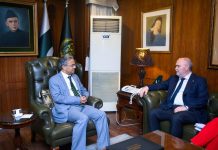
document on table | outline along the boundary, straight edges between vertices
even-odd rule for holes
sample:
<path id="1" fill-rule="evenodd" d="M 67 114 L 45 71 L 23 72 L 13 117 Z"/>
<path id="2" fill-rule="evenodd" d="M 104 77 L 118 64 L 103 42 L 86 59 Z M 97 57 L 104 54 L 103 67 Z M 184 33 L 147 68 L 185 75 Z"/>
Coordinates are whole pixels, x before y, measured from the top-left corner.
<path id="1" fill-rule="evenodd" d="M 33 114 L 25 114 L 20 117 L 22 118 L 31 118 Z"/>

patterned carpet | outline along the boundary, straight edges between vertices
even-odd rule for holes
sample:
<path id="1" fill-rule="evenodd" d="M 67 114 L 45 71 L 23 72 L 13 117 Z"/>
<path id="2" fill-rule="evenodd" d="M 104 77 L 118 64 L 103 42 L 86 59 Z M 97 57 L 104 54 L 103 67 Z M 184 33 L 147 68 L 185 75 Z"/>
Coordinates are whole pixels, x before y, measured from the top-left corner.
<path id="1" fill-rule="evenodd" d="M 115 137 L 112 137 L 110 140 L 111 145 L 114 144 L 115 144 L 122 141 L 132 138 L 133 137 L 127 134 L 122 134 Z M 88 145 L 86 150 L 97 150 L 96 144 L 90 144 L 92 145 Z"/>

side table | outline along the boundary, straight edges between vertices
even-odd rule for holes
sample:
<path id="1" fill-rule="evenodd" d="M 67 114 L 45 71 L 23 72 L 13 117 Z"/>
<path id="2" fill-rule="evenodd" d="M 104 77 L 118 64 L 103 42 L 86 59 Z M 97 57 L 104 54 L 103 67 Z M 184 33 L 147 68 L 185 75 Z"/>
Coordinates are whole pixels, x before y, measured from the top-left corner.
<path id="1" fill-rule="evenodd" d="M 16 149 L 26 149 L 24 146 L 23 148 L 22 139 L 20 135 L 20 128 L 21 128 L 31 125 L 32 122 L 36 119 L 36 115 L 33 114 L 32 117 L 28 118 L 21 118 L 20 120 L 16 120 L 12 117 L 11 113 L 2 113 L 4 114 L 0 114 L 0 128 L 7 129 L 15 129 L 15 135 L 14 142 Z M 24 114 L 30 113 L 27 111 L 23 111 Z"/>
<path id="2" fill-rule="evenodd" d="M 117 92 L 118 99 L 116 107 L 117 107 L 118 115 L 118 121 L 121 123 L 125 121 L 133 123 L 139 123 L 140 125 L 141 130 L 143 126 L 143 124 L 142 126 L 143 120 L 143 106 L 138 103 L 137 102 L 139 98 L 139 96 L 135 96 L 133 99 L 132 104 L 129 104 L 131 94 L 126 92 L 120 91 Z"/>

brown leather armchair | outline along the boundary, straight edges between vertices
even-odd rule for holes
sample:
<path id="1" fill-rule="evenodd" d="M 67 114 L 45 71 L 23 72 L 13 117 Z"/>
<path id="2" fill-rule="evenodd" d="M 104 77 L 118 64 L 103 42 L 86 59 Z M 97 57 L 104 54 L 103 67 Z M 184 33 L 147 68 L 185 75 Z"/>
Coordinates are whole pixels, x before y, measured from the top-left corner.
<path id="1" fill-rule="evenodd" d="M 52 117 L 51 112 L 51 108 L 44 106 L 42 99 L 39 94 L 42 89 L 49 89 L 48 84 L 49 78 L 58 72 L 58 64 L 59 58 L 55 57 L 45 57 L 41 58 L 27 62 L 25 64 L 26 77 L 27 81 L 28 91 L 28 97 L 30 104 L 31 110 L 38 116 L 37 120 L 33 123 L 31 127 L 32 135 L 32 141 L 34 141 L 36 133 L 37 133 L 44 137 L 45 141 L 49 145 L 53 148 L 67 144 L 71 143 L 72 137 L 72 132 L 74 125 L 73 123 L 67 123 L 59 124 L 55 123 Z M 88 104 L 93 106 L 99 109 L 103 106 L 102 100 L 91 96 L 88 99 Z M 87 127 L 87 136 L 91 136 L 96 134 L 94 123 L 90 120 Z M 82 65 L 77 63 L 76 73 L 81 79 L 83 71 Z"/>
<path id="2" fill-rule="evenodd" d="M 143 132 L 144 134 L 149 132 L 149 128 L 148 126 L 149 122 L 148 117 L 151 110 L 152 109 L 158 107 L 162 101 L 164 101 L 167 95 L 167 91 L 151 91 L 146 95 L 145 95 L 141 101 L 143 104 Z M 213 119 L 214 117 L 218 117 L 218 93 L 211 93 L 209 97 L 208 104 L 208 106 L 209 120 Z M 183 126 L 183 135 L 182 139 L 188 141 L 195 135 L 197 131 L 194 128 L 194 124 L 188 124 Z M 169 131 L 170 125 L 168 121 L 162 121 L 160 125 L 161 125 L 161 130 L 169 133 Z"/>

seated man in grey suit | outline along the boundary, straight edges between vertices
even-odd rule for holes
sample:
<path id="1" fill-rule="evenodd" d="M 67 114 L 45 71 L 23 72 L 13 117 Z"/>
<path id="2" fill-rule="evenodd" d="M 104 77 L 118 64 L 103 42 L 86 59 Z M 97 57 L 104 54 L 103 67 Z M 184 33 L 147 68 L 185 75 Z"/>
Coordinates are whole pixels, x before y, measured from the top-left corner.
<path id="1" fill-rule="evenodd" d="M 163 82 L 156 84 L 143 87 L 140 91 L 140 95 L 141 97 L 149 91 L 158 90 L 168 90 L 167 98 L 160 106 L 160 107 L 152 110 L 149 117 L 150 126 L 150 130 L 152 131 L 160 129 L 160 125 L 159 122 L 165 120 L 169 120 L 171 123 L 171 134 L 177 137 L 182 137 L 182 127 L 184 124 L 200 122 L 198 123 L 205 123 L 208 117 L 206 109 L 208 100 L 208 92 L 207 83 L 205 79 L 192 73 L 192 61 L 188 58 L 179 58 L 176 63 L 175 71 L 176 69 L 176 75 L 171 76 L 169 79 Z"/>
<path id="2" fill-rule="evenodd" d="M 55 122 L 59 123 L 70 122 L 76 123 L 73 129 L 72 138 L 72 143 L 71 150 L 86 150 L 86 131 L 88 120 L 91 119 L 94 123 L 96 127 L 98 137 L 97 144 L 98 150 L 102 150 L 103 149 L 110 144 L 109 137 L 109 131 L 107 119 L 105 112 L 99 110 L 91 106 L 85 105 L 87 98 L 89 94 L 86 89 L 82 84 L 78 76 L 74 74 L 76 66 L 74 58 L 71 56 L 66 56 L 61 58 L 59 64 L 61 71 L 57 74 L 50 78 L 49 83 L 49 87 L 52 97 L 54 101 L 55 105 L 52 110 L 52 112 Z"/>

